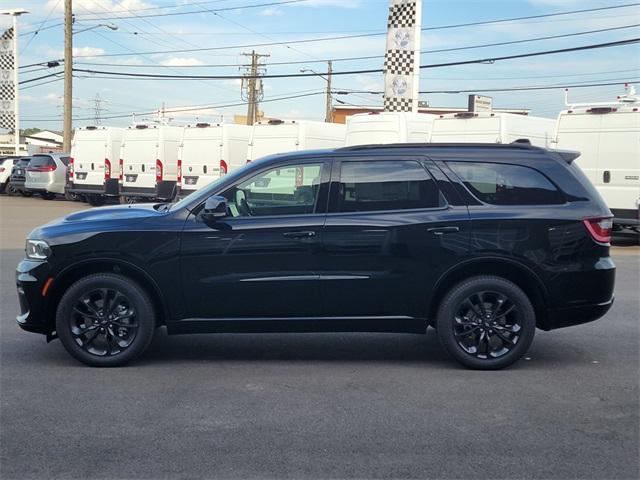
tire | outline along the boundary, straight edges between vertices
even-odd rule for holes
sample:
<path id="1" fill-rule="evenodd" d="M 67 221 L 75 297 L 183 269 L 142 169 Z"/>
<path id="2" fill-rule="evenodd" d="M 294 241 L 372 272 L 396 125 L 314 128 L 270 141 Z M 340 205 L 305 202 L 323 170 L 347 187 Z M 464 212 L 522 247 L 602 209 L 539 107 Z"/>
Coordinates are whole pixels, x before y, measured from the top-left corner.
<path id="1" fill-rule="evenodd" d="M 148 347 L 153 337 L 156 322 L 153 304 L 145 290 L 129 278 L 120 275 L 108 273 L 91 274 L 81 279 L 69 287 L 61 299 L 56 312 L 56 332 L 64 347 L 71 356 L 86 365 L 98 367 L 115 367 L 127 364 L 142 354 Z M 109 311 L 100 313 L 106 306 L 116 318 L 109 317 Z M 107 291 L 107 301 L 103 299 Z"/>
<path id="2" fill-rule="evenodd" d="M 444 349 L 457 361 L 468 368 L 482 370 L 495 370 L 504 368 L 519 360 L 529 348 L 535 335 L 536 321 L 535 311 L 528 297 L 517 285 L 501 277 L 489 276 L 477 276 L 464 281 L 453 287 L 444 298 L 439 308 L 437 318 L 437 334 Z"/>
<path id="3" fill-rule="evenodd" d="M 103 206 L 105 203 L 105 198 L 101 196 L 97 195 L 89 195 L 87 198 L 88 203 L 92 206 L 98 207 L 99 206 Z"/>
<path id="4" fill-rule="evenodd" d="M 44 192 L 40 194 L 41 198 L 45 199 L 46 200 L 52 200 L 54 199 L 56 195 L 54 193 L 48 192 Z"/>
<path id="5" fill-rule="evenodd" d="M 15 189 L 11 183 L 10 179 L 9 178 L 5 184 L 4 191 L 4 193 L 9 196 L 14 196 L 18 194 L 19 193 L 17 189 Z"/>
<path id="6" fill-rule="evenodd" d="M 26 197 L 32 197 L 33 195 L 33 193 L 28 191 L 22 190 L 21 189 L 20 194 L 21 196 Z"/>
<path id="7" fill-rule="evenodd" d="M 119 203 L 122 204 L 135 204 L 137 201 L 136 197 L 126 196 L 120 196 L 119 199 Z"/>
<path id="8" fill-rule="evenodd" d="M 77 194 L 68 192 L 66 190 L 64 196 L 67 201 L 78 201 L 80 200 L 80 196 Z"/>

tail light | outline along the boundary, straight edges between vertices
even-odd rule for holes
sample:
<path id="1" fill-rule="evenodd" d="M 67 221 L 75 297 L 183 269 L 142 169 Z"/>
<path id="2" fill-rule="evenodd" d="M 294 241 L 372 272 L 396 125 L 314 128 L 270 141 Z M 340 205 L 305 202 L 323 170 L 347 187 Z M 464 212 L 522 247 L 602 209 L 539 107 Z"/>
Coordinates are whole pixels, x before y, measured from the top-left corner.
<path id="1" fill-rule="evenodd" d="M 112 174 L 111 166 L 111 162 L 108 160 L 110 159 L 105 158 L 105 162 L 104 179 L 107 180 L 111 179 L 111 172 Z"/>
<path id="2" fill-rule="evenodd" d="M 177 182 L 180 186 L 182 182 L 182 161 L 183 160 L 179 159 L 177 161 Z"/>
<path id="3" fill-rule="evenodd" d="M 55 165 L 36 166 L 32 167 L 28 167 L 27 170 L 33 172 L 51 172 L 56 170 L 57 166 L 54 164 Z"/>
<path id="4" fill-rule="evenodd" d="M 75 161 L 73 157 L 71 157 L 67 168 L 68 179 L 71 181 L 73 181 L 74 177 L 74 161 Z"/>
<path id="5" fill-rule="evenodd" d="M 119 170 L 118 177 L 120 182 L 124 181 L 123 180 L 124 173 L 123 160 L 121 157 L 119 160 Z"/>
<path id="6" fill-rule="evenodd" d="M 251 163 L 251 161 L 252 160 L 248 159 L 246 161 L 247 164 Z"/>
<path id="7" fill-rule="evenodd" d="M 227 163 L 223 160 L 221 158 L 220 163 L 220 175 L 222 176 L 227 174 L 228 172 L 228 167 Z"/>
<path id="8" fill-rule="evenodd" d="M 609 245 L 611 240 L 611 233 L 613 225 L 613 219 L 609 217 L 604 218 L 600 217 L 598 218 L 589 218 L 584 220 L 584 223 L 594 241 L 600 244 Z"/>
<path id="9" fill-rule="evenodd" d="M 160 159 L 156 159 L 156 183 L 160 183 L 162 181 L 163 177 L 163 165 Z"/>
<path id="10" fill-rule="evenodd" d="M 4 167 L 0 167 L 0 173 L 4 172 L 6 169 Z"/>

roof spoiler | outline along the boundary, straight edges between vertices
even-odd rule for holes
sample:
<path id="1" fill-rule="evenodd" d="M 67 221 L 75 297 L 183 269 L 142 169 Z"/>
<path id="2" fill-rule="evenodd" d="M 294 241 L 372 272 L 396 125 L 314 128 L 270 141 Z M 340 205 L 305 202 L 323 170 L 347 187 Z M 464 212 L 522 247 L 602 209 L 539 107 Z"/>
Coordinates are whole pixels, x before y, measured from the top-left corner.
<path id="1" fill-rule="evenodd" d="M 569 150 L 563 150 L 555 149 L 550 151 L 557 154 L 568 164 L 570 164 L 581 155 L 581 152 Z"/>

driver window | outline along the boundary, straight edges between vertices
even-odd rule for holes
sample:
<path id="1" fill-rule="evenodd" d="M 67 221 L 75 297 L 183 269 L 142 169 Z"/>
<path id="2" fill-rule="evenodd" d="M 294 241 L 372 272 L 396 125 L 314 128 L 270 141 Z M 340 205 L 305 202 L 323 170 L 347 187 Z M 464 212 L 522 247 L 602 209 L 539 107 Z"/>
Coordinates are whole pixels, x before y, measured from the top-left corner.
<path id="1" fill-rule="evenodd" d="M 300 215 L 314 213 L 316 206 L 320 184 L 322 164 L 303 164 L 299 165 L 287 165 L 271 169 L 229 189 L 224 195 L 228 199 L 229 214 L 234 217 L 285 215 Z"/>

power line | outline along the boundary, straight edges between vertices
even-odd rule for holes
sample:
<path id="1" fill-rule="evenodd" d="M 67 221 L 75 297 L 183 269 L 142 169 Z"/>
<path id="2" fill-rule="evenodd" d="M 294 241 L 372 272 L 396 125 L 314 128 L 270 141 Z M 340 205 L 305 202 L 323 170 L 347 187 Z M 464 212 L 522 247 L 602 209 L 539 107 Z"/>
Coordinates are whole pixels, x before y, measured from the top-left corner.
<path id="1" fill-rule="evenodd" d="M 240 10 L 283 5 L 300 3 L 310 1 L 308 0 L 285 0 L 281 1 L 256 4 L 240 6 L 219 8 L 212 11 L 218 12 Z M 210 12 L 208 8 L 203 10 L 196 10 L 185 12 L 173 12 L 142 15 L 135 16 L 138 18 L 150 18 L 157 17 L 178 16 Z M 131 17 L 107 17 L 102 20 L 112 20 L 116 19 L 133 18 Z"/>
<path id="2" fill-rule="evenodd" d="M 494 63 L 499 61 L 555 54 L 621 46 L 635 44 L 640 42 L 640 37 L 617 41 L 586 45 L 575 47 L 495 57 L 489 57 L 478 59 L 433 64 L 421 65 L 421 69 L 435 68 L 482 63 Z M 249 78 L 245 76 L 231 75 L 174 75 L 143 73 L 117 72 L 111 71 L 88 69 L 78 69 L 74 68 L 74 71 L 86 73 L 108 75 L 123 77 L 131 77 L 159 79 L 210 80 L 223 80 Z M 317 76 L 317 73 L 298 73 L 294 74 L 269 74 L 260 76 L 260 78 L 289 78 L 312 77 Z M 378 68 L 376 69 L 370 69 L 343 71 L 333 72 L 333 75 L 349 75 L 371 73 L 383 73 L 383 69 Z"/>
<path id="3" fill-rule="evenodd" d="M 555 35 L 501 42 L 458 47 L 430 50 L 422 50 L 421 53 L 428 54 L 475 49 L 516 44 L 586 35 L 640 27 L 640 23 L 621 26 Z M 316 63 L 337 62 L 361 60 L 384 58 L 384 55 L 373 55 L 369 56 L 350 57 L 324 60 L 320 59 L 316 60 L 277 62 L 270 62 L 266 66 L 290 65 Z M 148 65 L 136 65 L 111 63 L 89 62 L 75 62 L 76 64 L 129 67 L 156 68 L 166 68 L 167 66 L 158 64 Z M 238 67 L 243 66 L 238 64 L 213 64 L 209 65 L 197 65 L 181 67 L 179 68 L 211 68 Z M 229 49 L 246 47 L 244 44 L 239 46 L 225 47 L 214 47 L 217 49 L 229 48 Z M 333 37 L 332 39 L 354 38 L 350 36 L 345 37 Z M 323 41 L 327 39 L 314 39 L 306 41 Z M 288 42 L 277 42 L 277 44 L 283 44 Z M 260 45 L 274 45 L 274 43 Z"/>

